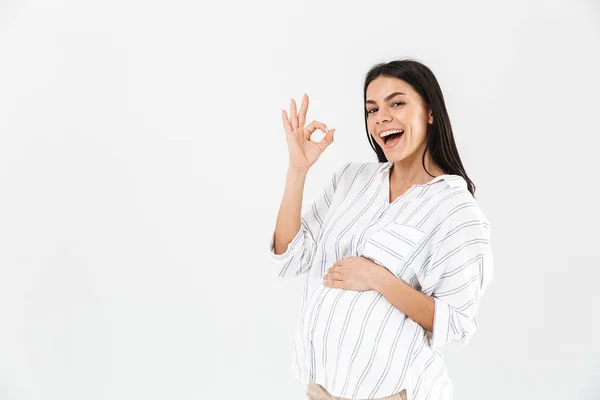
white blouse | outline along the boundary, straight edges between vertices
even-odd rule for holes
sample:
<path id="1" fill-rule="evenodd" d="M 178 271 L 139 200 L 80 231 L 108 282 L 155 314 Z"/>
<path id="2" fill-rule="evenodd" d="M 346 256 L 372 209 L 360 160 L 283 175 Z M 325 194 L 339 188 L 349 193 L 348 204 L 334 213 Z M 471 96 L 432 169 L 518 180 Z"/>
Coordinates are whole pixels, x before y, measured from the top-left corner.
<path id="1" fill-rule="evenodd" d="M 274 233 L 270 242 L 271 259 L 276 274 L 284 278 L 306 274 L 301 311 L 293 346 L 292 372 L 302 383 L 317 382 L 334 396 L 352 399 L 370 399 L 391 396 L 406 388 L 408 400 L 452 399 L 454 386 L 448 376 L 442 355 L 438 349 L 451 341 L 466 344 L 477 328 L 479 299 L 492 278 L 493 264 L 490 240 L 490 224 L 467 188 L 467 183 L 461 176 L 448 174 L 437 177 L 425 184 L 414 185 L 390 204 L 389 199 L 389 174 L 392 162 L 379 163 L 348 163 L 338 170 L 322 193 L 302 214 L 301 228 L 284 253 L 279 255 L 274 254 Z M 428 332 L 390 303 L 377 291 L 358 291 L 325 287 L 321 278 L 336 261 L 348 256 L 361 256 L 373 260 L 413 287 L 434 299 L 435 305 L 433 332 Z"/>

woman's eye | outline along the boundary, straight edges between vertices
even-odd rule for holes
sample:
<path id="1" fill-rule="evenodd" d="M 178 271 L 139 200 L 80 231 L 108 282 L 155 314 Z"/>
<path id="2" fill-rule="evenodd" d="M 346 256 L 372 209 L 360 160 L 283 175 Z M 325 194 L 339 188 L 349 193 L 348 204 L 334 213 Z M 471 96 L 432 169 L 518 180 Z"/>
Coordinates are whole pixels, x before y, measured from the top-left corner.
<path id="1" fill-rule="evenodd" d="M 367 114 L 373 114 L 373 111 L 377 111 L 377 109 L 373 108 L 374 109 L 367 110 Z M 404 105 L 406 103 L 402 102 L 395 102 L 391 104 L 393 105 L 392 106 L 396 105 L 396 104 L 400 105 Z"/>

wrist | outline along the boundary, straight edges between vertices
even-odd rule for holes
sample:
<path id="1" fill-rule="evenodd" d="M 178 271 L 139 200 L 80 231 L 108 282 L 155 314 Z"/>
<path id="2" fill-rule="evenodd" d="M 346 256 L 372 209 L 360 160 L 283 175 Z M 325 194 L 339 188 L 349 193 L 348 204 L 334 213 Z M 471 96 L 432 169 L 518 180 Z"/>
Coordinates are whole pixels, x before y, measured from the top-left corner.
<path id="1" fill-rule="evenodd" d="M 384 267 L 374 262 L 373 263 L 372 278 L 371 285 L 372 289 L 376 291 L 381 293 L 382 289 L 392 274 L 391 272 Z"/>
<path id="2" fill-rule="evenodd" d="M 308 173 L 308 169 L 301 169 L 289 167 L 286 174 L 286 180 L 293 183 L 298 182 L 302 182 L 306 181 Z"/>
<path id="3" fill-rule="evenodd" d="M 307 178 L 308 171 L 309 170 L 292 168 L 291 167 L 287 169 L 286 178 L 286 183 L 287 185 L 291 185 L 295 187 L 298 184 L 303 185 Z"/>
<path id="4" fill-rule="evenodd" d="M 288 175 L 305 176 L 307 175 L 310 168 L 311 167 L 294 167 L 290 165 L 289 167 L 288 165 L 287 173 Z"/>

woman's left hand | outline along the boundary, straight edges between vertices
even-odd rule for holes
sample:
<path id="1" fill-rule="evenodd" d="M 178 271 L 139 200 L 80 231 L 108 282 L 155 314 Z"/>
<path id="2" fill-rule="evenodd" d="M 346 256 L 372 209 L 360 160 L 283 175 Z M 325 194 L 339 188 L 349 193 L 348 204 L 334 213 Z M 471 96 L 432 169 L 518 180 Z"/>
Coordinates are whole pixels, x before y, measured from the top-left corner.
<path id="1" fill-rule="evenodd" d="M 369 259 L 360 257 L 349 257 L 343 258 L 335 263 L 327 272 L 323 277 L 323 285 L 329 287 L 360 291 L 375 290 L 378 275 L 384 268 L 378 264 Z"/>

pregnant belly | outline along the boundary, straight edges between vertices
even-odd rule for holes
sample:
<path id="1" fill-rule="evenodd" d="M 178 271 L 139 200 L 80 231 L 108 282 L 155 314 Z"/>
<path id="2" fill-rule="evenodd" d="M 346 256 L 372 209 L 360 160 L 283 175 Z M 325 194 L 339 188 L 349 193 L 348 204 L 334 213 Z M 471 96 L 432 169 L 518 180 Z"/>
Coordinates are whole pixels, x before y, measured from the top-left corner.
<path id="1" fill-rule="evenodd" d="M 356 291 L 323 287 L 307 306 L 303 318 L 303 334 L 305 338 L 316 344 L 317 342 L 328 348 L 334 343 L 341 345 L 354 342 L 358 340 L 373 343 L 384 338 L 386 332 L 393 332 L 400 328 L 406 317 L 405 315 L 392 305 L 379 293 L 375 291 Z"/>
<path id="2" fill-rule="evenodd" d="M 311 309 L 307 311 L 304 323 L 303 336 L 308 350 L 307 359 L 313 369 L 339 373 L 345 376 L 345 371 L 351 370 L 352 374 L 384 368 L 391 368 L 390 373 L 399 373 L 391 371 L 397 367 L 390 367 L 388 363 L 391 357 L 400 369 L 404 362 L 395 361 L 408 359 L 417 341 L 410 339 L 420 335 L 415 329 L 414 322 L 387 301 L 380 293 L 373 291 L 353 291 L 328 288 L 314 298 Z"/>

